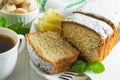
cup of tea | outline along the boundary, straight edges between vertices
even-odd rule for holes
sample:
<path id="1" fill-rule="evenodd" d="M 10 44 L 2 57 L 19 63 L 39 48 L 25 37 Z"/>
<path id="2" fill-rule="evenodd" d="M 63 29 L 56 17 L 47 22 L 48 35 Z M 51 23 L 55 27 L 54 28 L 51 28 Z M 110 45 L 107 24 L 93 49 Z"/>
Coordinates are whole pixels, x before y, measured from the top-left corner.
<path id="1" fill-rule="evenodd" d="M 21 53 L 25 46 L 25 37 L 22 35 L 20 35 L 9 29 L 5 28 L 0 28 L 0 80 L 3 80 L 9 76 L 13 71 L 15 67 L 17 60 L 18 53 Z"/>

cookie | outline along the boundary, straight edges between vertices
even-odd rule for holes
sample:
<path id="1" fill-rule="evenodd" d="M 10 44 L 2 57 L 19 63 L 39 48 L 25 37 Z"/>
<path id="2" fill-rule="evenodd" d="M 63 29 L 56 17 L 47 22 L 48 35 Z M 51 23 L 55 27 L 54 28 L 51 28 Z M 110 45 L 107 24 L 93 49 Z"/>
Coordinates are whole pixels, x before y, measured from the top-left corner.
<path id="1" fill-rule="evenodd" d="M 23 8 L 18 8 L 11 13 L 19 14 L 26 13 L 28 13 L 26 12 L 28 11 Z"/>
<path id="2" fill-rule="evenodd" d="M 16 6 L 14 5 L 6 4 L 2 7 L 2 11 L 10 13 L 11 12 L 15 10 L 16 10 Z"/>
<path id="3" fill-rule="evenodd" d="M 36 0 L 25 0 L 22 4 L 22 8 L 26 9 L 29 13 L 30 12 L 34 10 L 38 7 Z"/>

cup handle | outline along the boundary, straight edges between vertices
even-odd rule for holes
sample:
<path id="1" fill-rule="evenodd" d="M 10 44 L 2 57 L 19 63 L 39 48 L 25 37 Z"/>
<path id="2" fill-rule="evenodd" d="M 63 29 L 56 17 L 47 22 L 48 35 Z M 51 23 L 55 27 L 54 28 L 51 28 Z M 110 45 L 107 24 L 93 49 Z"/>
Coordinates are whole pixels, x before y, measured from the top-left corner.
<path id="1" fill-rule="evenodd" d="M 24 36 L 19 34 L 18 36 L 19 40 L 19 44 L 20 43 L 18 47 L 18 54 L 20 54 L 23 50 L 25 46 L 25 41 L 26 43 L 25 38 Z"/>

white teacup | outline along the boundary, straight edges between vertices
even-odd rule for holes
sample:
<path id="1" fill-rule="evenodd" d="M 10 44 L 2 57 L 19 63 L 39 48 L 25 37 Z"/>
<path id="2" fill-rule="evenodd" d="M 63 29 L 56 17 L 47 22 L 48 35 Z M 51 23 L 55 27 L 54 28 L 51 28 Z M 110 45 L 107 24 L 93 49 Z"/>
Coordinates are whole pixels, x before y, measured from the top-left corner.
<path id="1" fill-rule="evenodd" d="M 3 80 L 9 76 L 13 71 L 15 67 L 17 60 L 18 53 L 22 53 L 20 52 L 24 49 L 25 45 L 25 37 L 23 35 L 19 35 L 13 31 L 9 29 L 5 28 L 0 28 L 0 35 L 4 35 L 10 37 L 15 43 L 15 44 L 11 49 L 4 52 L 1 52 L 0 55 L 0 80 Z"/>

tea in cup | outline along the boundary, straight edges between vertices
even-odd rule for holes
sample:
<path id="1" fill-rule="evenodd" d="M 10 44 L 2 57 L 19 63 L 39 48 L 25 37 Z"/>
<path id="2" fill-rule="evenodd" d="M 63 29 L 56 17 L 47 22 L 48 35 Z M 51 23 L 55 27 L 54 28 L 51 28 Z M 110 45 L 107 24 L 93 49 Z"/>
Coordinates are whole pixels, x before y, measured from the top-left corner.
<path id="1" fill-rule="evenodd" d="M 15 67 L 17 60 L 18 53 L 21 53 L 25 46 L 25 37 L 23 35 L 19 35 L 13 31 L 9 29 L 5 28 L 0 28 L 0 80 L 3 80 L 9 76 L 13 71 Z"/>

